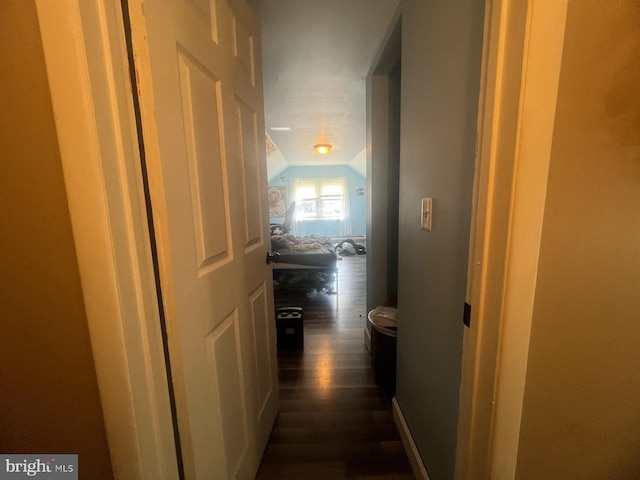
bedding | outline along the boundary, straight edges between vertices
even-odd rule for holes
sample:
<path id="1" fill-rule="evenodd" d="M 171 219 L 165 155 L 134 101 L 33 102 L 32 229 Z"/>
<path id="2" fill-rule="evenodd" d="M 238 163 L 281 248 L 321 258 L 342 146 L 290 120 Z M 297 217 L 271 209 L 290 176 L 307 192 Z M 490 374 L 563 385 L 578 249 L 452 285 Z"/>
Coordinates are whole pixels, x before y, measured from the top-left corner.
<path id="1" fill-rule="evenodd" d="M 277 254 L 274 260 L 274 281 L 276 287 L 291 288 L 309 288 L 330 293 L 337 293 L 337 264 L 338 256 L 332 243 L 327 238 L 318 236 L 297 237 L 287 234 L 285 235 L 271 235 L 272 253 Z"/>
<path id="2" fill-rule="evenodd" d="M 272 251 L 279 254 L 279 258 L 278 263 L 287 263 L 304 266 L 323 267 L 335 267 L 338 258 L 335 249 L 332 244 L 327 238 L 318 236 L 298 237 L 287 234 L 285 235 L 274 235 L 271 237 Z"/>

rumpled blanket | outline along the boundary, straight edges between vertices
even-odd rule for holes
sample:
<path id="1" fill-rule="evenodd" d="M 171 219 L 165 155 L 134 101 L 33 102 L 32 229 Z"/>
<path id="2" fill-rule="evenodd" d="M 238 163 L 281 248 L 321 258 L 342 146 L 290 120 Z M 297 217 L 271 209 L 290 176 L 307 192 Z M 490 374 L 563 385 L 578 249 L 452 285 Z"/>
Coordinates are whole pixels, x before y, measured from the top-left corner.
<path id="1" fill-rule="evenodd" d="M 303 251 L 317 249 L 323 246 L 332 250 L 335 248 L 328 238 L 316 235 L 314 235 L 303 237 L 296 237 L 290 234 L 285 234 L 283 235 L 272 235 L 271 238 L 272 250 L 279 252 L 288 252 Z"/>

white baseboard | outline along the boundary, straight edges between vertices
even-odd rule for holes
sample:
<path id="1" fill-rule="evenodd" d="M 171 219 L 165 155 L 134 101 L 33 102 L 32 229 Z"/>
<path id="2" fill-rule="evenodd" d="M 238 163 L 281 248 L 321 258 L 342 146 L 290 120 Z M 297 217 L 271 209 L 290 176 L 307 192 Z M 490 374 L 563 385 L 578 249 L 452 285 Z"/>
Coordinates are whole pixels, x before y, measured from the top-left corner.
<path id="1" fill-rule="evenodd" d="M 411 433 L 405 420 L 399 405 L 395 397 L 393 397 L 392 402 L 393 418 L 401 437 L 416 479 L 421 480 L 430 480 L 429 476 L 413 439 Z"/>

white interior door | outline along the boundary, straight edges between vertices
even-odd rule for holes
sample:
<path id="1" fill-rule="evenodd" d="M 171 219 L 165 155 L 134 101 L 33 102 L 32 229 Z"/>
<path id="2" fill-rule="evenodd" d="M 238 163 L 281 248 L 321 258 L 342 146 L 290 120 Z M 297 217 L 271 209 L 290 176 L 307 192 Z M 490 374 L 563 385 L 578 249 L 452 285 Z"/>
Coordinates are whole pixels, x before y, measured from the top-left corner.
<path id="1" fill-rule="evenodd" d="M 130 10 L 134 60 L 136 66 L 146 160 L 158 253 L 176 406 L 185 473 L 188 479 L 254 478 L 277 411 L 277 373 L 271 271 L 263 259 L 269 243 L 266 204 L 266 174 L 259 24 L 246 0 L 130 0 Z"/>

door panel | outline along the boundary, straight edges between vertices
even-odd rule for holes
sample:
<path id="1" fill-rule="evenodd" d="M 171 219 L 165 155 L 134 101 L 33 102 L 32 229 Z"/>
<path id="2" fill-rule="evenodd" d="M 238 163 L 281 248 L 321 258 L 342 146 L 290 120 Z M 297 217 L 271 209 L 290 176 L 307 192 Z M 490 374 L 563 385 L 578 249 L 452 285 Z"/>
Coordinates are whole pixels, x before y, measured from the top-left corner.
<path id="1" fill-rule="evenodd" d="M 243 191 L 246 201 L 244 206 L 245 226 L 245 246 L 247 250 L 257 247 L 263 247 L 263 215 L 261 209 L 256 209 L 254 205 L 261 205 L 260 185 L 259 152 L 256 116 L 247 106 L 236 98 L 236 114 L 238 122 L 237 130 L 240 134 L 241 143 L 240 147 L 243 178 Z"/>
<path id="2" fill-rule="evenodd" d="M 245 77 L 249 82 L 252 87 L 255 87 L 255 73 L 254 57 L 253 38 L 243 24 L 235 14 L 232 18 L 234 45 L 234 57 L 239 67 L 245 71 L 236 75 L 239 77 Z"/>
<path id="3" fill-rule="evenodd" d="M 270 342 L 254 341 L 255 357 L 255 364 L 254 369 L 258 375 L 256 401 L 254 407 L 257 419 L 263 417 L 271 395 L 274 389 L 273 379 L 277 372 L 277 365 L 274 363 L 273 346 Z M 266 284 L 262 284 L 250 297 L 251 304 L 253 335 L 254 339 L 264 338 L 269 336 L 269 331 L 270 319 L 268 314 L 269 306 Z"/>
<path id="4" fill-rule="evenodd" d="M 221 149 L 222 128 L 221 87 L 220 82 L 209 72 L 186 56 L 185 52 L 178 50 L 178 60 L 187 156 L 197 252 L 200 267 L 231 259 L 231 250 L 228 235 L 229 229 L 228 196 L 226 190 L 227 181 Z"/>
<path id="5" fill-rule="evenodd" d="M 157 245 L 179 431 L 186 479 L 254 478 L 278 407 L 274 317 L 271 271 L 263 262 L 267 244 L 266 167 L 258 21 L 245 0 L 143 0 L 131 0 L 131 22 L 149 185 Z"/>
<path id="6" fill-rule="evenodd" d="M 246 415 L 246 405 L 242 364 L 240 353 L 240 337 L 238 329 L 238 314 L 234 312 L 221 323 L 207 338 L 207 342 L 209 363 L 219 398 L 218 403 L 224 441 L 225 456 L 231 479 L 235 476 L 249 446 L 249 439 Z"/>

